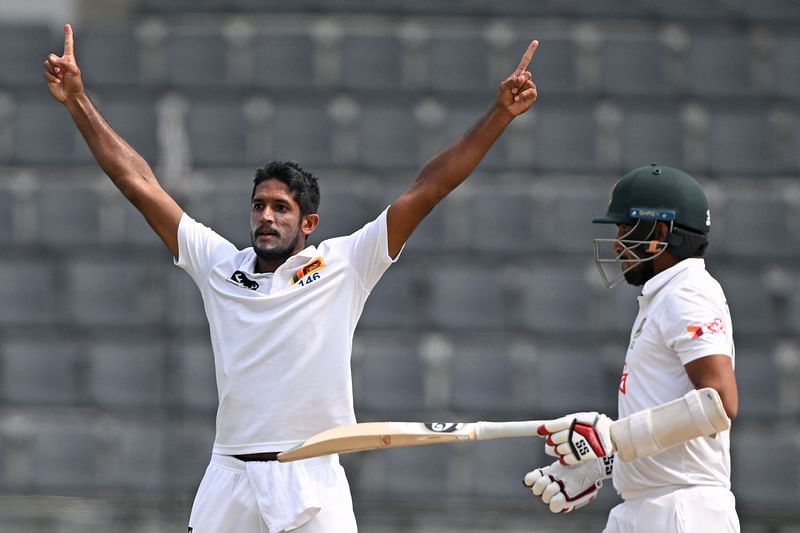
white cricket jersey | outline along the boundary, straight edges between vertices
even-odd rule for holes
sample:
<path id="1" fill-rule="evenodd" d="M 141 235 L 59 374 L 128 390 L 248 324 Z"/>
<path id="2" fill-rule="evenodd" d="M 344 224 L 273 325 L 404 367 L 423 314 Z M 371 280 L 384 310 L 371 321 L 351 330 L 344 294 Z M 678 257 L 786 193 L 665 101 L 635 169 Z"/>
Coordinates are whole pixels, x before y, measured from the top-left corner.
<path id="1" fill-rule="evenodd" d="M 718 282 L 706 271 L 703 258 L 689 258 L 656 275 L 644 285 L 639 301 L 639 312 L 633 326 L 618 394 L 619 418 L 666 403 L 682 396 L 694 388 L 683 365 L 705 356 L 719 354 L 735 357 L 732 324 L 725 295 Z M 670 486 L 709 485 L 730 488 L 730 433 L 726 430 L 713 437 L 701 437 L 673 447 L 653 456 L 636 459 L 630 462 L 616 461 L 613 473 L 614 486 L 624 499 L 637 497 L 651 490 Z"/>
<path id="2" fill-rule="evenodd" d="M 214 453 L 229 455 L 284 450 L 319 432 L 335 426 L 354 423 L 350 359 L 354 330 L 370 291 L 393 261 L 389 254 L 385 210 L 376 219 L 351 235 L 323 241 L 318 247 L 310 246 L 290 258 L 273 273 L 254 273 L 256 255 L 252 247 L 240 251 L 230 242 L 184 213 L 178 228 L 179 256 L 175 263 L 190 275 L 200 290 L 208 320 L 215 363 L 219 403 L 217 414 Z"/>

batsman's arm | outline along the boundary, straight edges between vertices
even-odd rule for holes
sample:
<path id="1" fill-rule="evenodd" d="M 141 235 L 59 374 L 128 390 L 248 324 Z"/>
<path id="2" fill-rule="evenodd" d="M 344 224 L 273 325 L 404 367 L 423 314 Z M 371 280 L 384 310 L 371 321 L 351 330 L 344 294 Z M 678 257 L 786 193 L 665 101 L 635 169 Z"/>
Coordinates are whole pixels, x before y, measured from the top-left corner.
<path id="1" fill-rule="evenodd" d="M 700 389 L 708 387 L 717 390 L 727 415 L 731 420 L 735 419 L 738 413 L 739 400 L 738 391 L 732 359 L 729 355 L 716 354 L 699 358 L 685 365 L 686 372 L 696 389 Z"/>
<path id="2" fill-rule="evenodd" d="M 395 257 L 416 227 L 435 206 L 441 200 L 468 177 L 514 118 L 530 109 L 537 97 L 537 89 L 527 68 L 538 46 L 538 41 L 533 40 L 530 44 L 514 72 L 502 81 L 495 101 L 463 136 L 433 158 L 423 167 L 409 189 L 390 206 L 387 216 L 389 256 Z"/>
<path id="3" fill-rule="evenodd" d="M 72 27 L 67 24 L 64 28 L 64 52 L 61 57 L 51 53 L 44 62 L 44 77 L 51 95 L 66 107 L 99 165 L 121 192 L 143 215 L 149 224 L 167 247 L 174 257 L 178 256 L 177 230 L 183 211 L 175 201 L 159 184 L 150 166 L 126 141 L 115 132 L 98 111 L 84 90 L 80 70 L 75 59 Z"/>

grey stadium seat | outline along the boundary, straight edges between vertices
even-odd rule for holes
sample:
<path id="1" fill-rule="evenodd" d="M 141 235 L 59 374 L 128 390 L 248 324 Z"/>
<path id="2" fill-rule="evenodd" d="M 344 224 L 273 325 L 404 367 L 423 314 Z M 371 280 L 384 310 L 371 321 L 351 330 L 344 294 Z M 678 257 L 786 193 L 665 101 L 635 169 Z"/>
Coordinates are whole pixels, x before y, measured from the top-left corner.
<path id="1" fill-rule="evenodd" d="M 174 28 L 168 33 L 166 41 L 167 57 L 168 66 L 166 82 L 177 87 L 196 88 L 206 86 L 219 86 L 225 84 L 227 80 L 227 46 L 221 31 L 210 30 L 202 30 L 195 28 Z"/>
<path id="2" fill-rule="evenodd" d="M 326 112 L 327 102 L 318 97 L 297 101 L 290 101 L 280 102 L 276 104 L 273 126 L 274 137 L 273 154 L 255 154 L 258 158 L 283 160 L 291 159 L 300 163 L 303 167 L 313 171 L 315 167 L 329 166 L 332 161 L 331 145 L 332 131 L 331 122 Z"/>
<path id="3" fill-rule="evenodd" d="M 590 172 L 594 170 L 596 159 L 596 128 L 591 109 L 580 104 L 567 107 L 563 106 L 543 107 L 538 113 L 535 123 L 536 138 L 535 145 L 535 165 L 542 170 L 557 172 Z"/>
<path id="4" fill-rule="evenodd" d="M 179 347 L 174 352 L 177 383 L 173 383 L 179 405 L 190 410 L 207 411 L 214 411 L 218 403 L 214 358 L 210 340 L 206 334 L 193 336 L 187 333 L 181 338 Z"/>
<path id="5" fill-rule="evenodd" d="M 139 44 L 133 29 L 129 27 L 117 27 L 112 30 L 108 29 L 92 28 L 81 29 L 79 34 L 76 38 L 76 55 L 80 64 L 83 78 L 88 87 L 97 87 L 110 86 L 115 87 L 134 86 L 140 84 L 142 80 L 139 53 Z"/>
<path id="6" fill-rule="evenodd" d="M 192 100 L 190 110 L 185 119 L 193 162 L 198 166 L 238 166 L 246 163 L 247 149 L 247 124 L 242 103 L 239 99 L 217 97 L 213 99 L 200 98 Z"/>
<path id="7" fill-rule="evenodd" d="M 89 244 L 98 242 L 100 229 L 100 213 L 99 198 L 93 185 L 63 184 L 47 184 L 40 188 L 38 193 L 39 227 L 39 238 L 42 242 L 55 247 L 68 247 L 78 244 Z"/>
<path id="8" fill-rule="evenodd" d="M 359 159 L 364 166 L 376 168 L 397 168 L 416 169 L 420 163 L 419 146 L 419 141 L 416 121 L 412 107 L 386 102 L 367 103 L 363 108 L 360 123 L 360 134 Z"/>
<path id="9" fill-rule="evenodd" d="M 714 175 L 721 176 L 761 175 L 774 173 L 777 169 L 776 160 L 772 145 L 773 138 L 770 122 L 766 113 L 761 110 L 714 111 L 711 117 L 710 146 L 710 170 Z"/>
<path id="10" fill-rule="evenodd" d="M 37 337 L 21 337 L 8 339 L 0 345 L 0 355 L 2 359 L 2 395 L 5 400 L 13 404 L 34 404 L 69 405 L 74 403 L 78 396 L 77 388 L 78 384 L 76 369 L 76 347 L 67 339 L 56 339 L 41 335 Z"/>
<path id="11" fill-rule="evenodd" d="M 104 464 L 102 483 L 111 487 L 151 492 L 161 492 L 168 467 L 165 461 L 165 439 L 163 425 L 158 419 L 136 420 L 124 419 L 115 424 L 109 435 L 103 436 L 113 447 L 109 464 Z"/>
<path id="12" fill-rule="evenodd" d="M 200 221 L 221 235 L 241 248 L 251 245 L 250 237 L 249 218 L 250 201 L 252 190 L 252 178 L 243 177 L 235 183 L 219 183 L 211 192 L 212 215 L 208 221 Z"/>
<path id="13" fill-rule="evenodd" d="M 429 66 L 430 88 L 436 91 L 450 92 L 471 91 L 492 94 L 495 89 L 495 81 L 487 81 L 488 75 L 488 44 L 481 34 L 468 35 L 434 36 L 429 43 Z"/>
<path id="14" fill-rule="evenodd" d="M 450 260 L 434 265 L 427 274 L 431 287 L 431 300 L 430 310 L 432 323 L 441 327 L 473 329 L 478 328 L 487 329 L 502 328 L 507 322 L 506 314 L 508 310 L 505 300 L 502 273 L 502 269 L 491 266 L 457 262 Z"/>
<path id="15" fill-rule="evenodd" d="M 706 97 L 725 96 L 745 96 L 753 94 L 754 88 L 751 65 L 751 51 L 747 41 L 738 35 L 722 34 L 694 34 L 691 39 L 687 59 L 687 76 L 690 93 Z"/>
<path id="16" fill-rule="evenodd" d="M 732 483 L 739 505 L 751 508 L 788 508 L 795 505 L 800 497 L 800 482 L 797 475 L 798 469 L 798 443 L 794 431 L 770 431 L 770 453 L 766 454 L 752 452 L 763 447 L 764 429 L 747 430 L 743 427 L 732 432 L 731 452 L 732 460 Z"/>
<path id="17" fill-rule="evenodd" d="M 515 401 L 514 388 L 516 371 L 509 350 L 508 344 L 502 335 L 467 336 L 457 340 L 451 362 L 451 386 L 452 408 L 457 411 L 486 413 L 518 410 L 524 407 Z"/>
<path id="18" fill-rule="evenodd" d="M 623 115 L 623 120 L 621 128 L 621 153 L 623 172 L 654 162 L 683 169 L 684 158 L 683 147 L 684 133 L 679 110 L 671 106 L 664 107 L 650 106 L 646 109 L 636 108 L 626 110 Z"/>
<path id="19" fill-rule="evenodd" d="M 13 193 L 7 189 L 0 189 L 0 242 L 7 242 L 12 240 L 14 228 L 13 225 L 13 206 L 15 202 Z"/>
<path id="20" fill-rule="evenodd" d="M 157 323 L 160 319 L 160 312 L 152 307 L 154 298 L 161 290 L 161 265 L 147 265 L 142 262 L 132 261 L 129 255 L 123 260 L 102 256 L 70 259 L 67 263 L 64 276 L 67 306 L 67 316 L 78 324 L 87 325 L 132 325 Z"/>
<path id="21" fill-rule="evenodd" d="M 393 33 L 387 34 L 347 35 L 343 40 L 342 85 L 345 89 L 356 90 L 383 90 L 398 89 L 403 87 L 402 75 L 403 71 L 403 50 L 397 35 Z"/>
<path id="22" fill-rule="evenodd" d="M 522 289 L 522 306 L 520 322 L 531 331 L 544 333 L 553 332 L 569 333 L 585 332 L 592 328 L 589 300 L 590 294 L 584 269 L 572 268 L 561 265 L 529 265 L 525 272 L 525 277 Z"/>
<path id="23" fill-rule="evenodd" d="M 418 354 L 416 338 L 406 335 L 389 337 L 382 335 L 378 338 L 367 335 L 360 335 L 357 343 L 362 354 L 357 368 L 358 384 L 356 402 L 360 409 L 368 411 L 380 411 L 396 413 L 420 412 L 425 408 L 424 377 L 425 371 Z"/>
<path id="24" fill-rule="evenodd" d="M 774 56 L 775 66 L 774 71 L 775 75 L 776 91 L 779 96 L 793 98 L 800 98 L 800 64 L 795 60 L 800 54 L 800 38 L 796 35 L 780 36 L 776 41 Z"/>
<path id="25" fill-rule="evenodd" d="M 715 236 L 710 237 L 713 248 L 718 246 L 728 254 L 737 256 L 762 257 L 766 254 L 776 258 L 781 257 L 791 257 L 800 252 L 800 241 L 791 222 L 792 205 L 782 197 L 774 195 L 762 195 L 756 193 L 747 195 L 730 196 L 723 209 L 724 229 L 721 241 Z"/>
<path id="26" fill-rule="evenodd" d="M 121 339 L 117 337 L 109 339 L 94 339 L 88 350 L 89 368 L 89 395 L 98 406 L 106 408 L 151 408 L 163 405 L 165 393 L 165 357 L 164 348 L 159 341 L 148 339 Z"/>
<path id="27" fill-rule="evenodd" d="M 694 0 L 674 0 L 667 2 L 659 0 L 647 0 L 648 7 L 658 16 L 667 20 L 682 20 L 693 21 L 712 20 L 717 21 L 722 20 L 731 15 L 730 7 L 730 3 L 723 0 L 708 0 L 701 2 Z"/>
<path id="28" fill-rule="evenodd" d="M 665 62 L 665 52 L 656 35 L 649 38 L 638 37 L 634 38 L 609 38 L 602 43 L 602 86 L 604 90 L 612 94 L 627 95 L 635 94 L 644 95 L 663 95 L 669 92 L 670 86 L 666 77 Z"/>
<path id="29" fill-rule="evenodd" d="M 562 342 L 547 342 L 536 346 L 537 362 L 536 382 L 532 385 L 537 393 L 537 410 L 557 416 L 570 412 L 595 410 L 608 413 L 616 413 L 617 388 L 607 388 L 604 372 L 603 355 L 599 346 L 590 342 L 583 343 L 566 340 Z"/>
<path id="30" fill-rule="evenodd" d="M 409 499 L 418 501 L 422 498 L 447 494 L 450 456 L 453 450 L 448 450 L 446 446 L 435 446 L 430 446 L 399 448 L 382 450 L 364 458 L 361 470 L 362 474 L 355 484 L 360 487 L 369 487 L 372 494 L 384 494 L 399 500 Z"/>
<path id="31" fill-rule="evenodd" d="M 749 420 L 756 421 L 775 420 L 779 415 L 779 371 L 776 366 L 771 349 L 770 343 L 742 342 L 736 342 L 736 348 L 735 371 L 740 400 L 737 420 Z M 734 317 L 734 335 L 738 332 L 736 319 Z"/>
<path id="32" fill-rule="evenodd" d="M 57 293 L 57 276 L 52 262 L 41 257 L 25 257 L 20 254 L 14 257 L 4 257 L 0 263 L 0 323 L 7 325 L 38 325 L 50 323 L 59 315 L 58 305 L 54 305 L 53 295 Z"/>
<path id="33" fill-rule="evenodd" d="M 373 289 L 366 304 L 358 325 L 363 328 L 399 328 L 412 327 L 419 324 L 419 298 L 417 294 L 416 279 L 413 263 L 402 260 L 388 269 L 379 282 Z"/>
<path id="34" fill-rule="evenodd" d="M 12 24 L 7 19 L 0 27 L 0 49 L 4 50 L 0 63 L 0 86 L 27 85 L 35 85 L 37 89 L 41 89 L 43 77 L 42 62 L 50 52 L 61 54 L 63 49 L 63 36 L 51 32 L 46 25 L 16 22 Z"/>
<path id="35" fill-rule="evenodd" d="M 472 249 L 490 254 L 512 250 L 530 250 L 542 247 L 542 229 L 544 225 L 542 210 L 537 208 L 534 200 L 530 195 L 513 192 L 500 192 L 489 188 L 475 191 L 470 197 L 468 211 L 470 218 L 469 232 Z"/>
<path id="36" fill-rule="evenodd" d="M 90 162 L 91 155 L 81 140 L 79 145 L 79 134 L 68 114 L 50 97 L 26 98 L 18 100 L 14 114 L 14 153 L 16 162 L 27 165 L 64 165 Z"/>
<path id="37" fill-rule="evenodd" d="M 319 214 L 320 219 L 317 228 L 309 239 L 316 243 L 329 238 L 348 235 L 356 231 L 375 218 L 380 211 L 374 208 L 367 196 L 353 187 L 347 188 L 328 189 L 325 185 L 323 176 Z"/>
<path id="38" fill-rule="evenodd" d="M 33 486 L 40 491 L 62 490 L 73 487 L 91 488 L 97 485 L 98 477 L 98 468 L 99 444 L 94 429 L 88 420 L 70 420 L 66 418 L 58 421 L 37 421 L 34 425 L 31 450 L 33 458 Z"/>
<path id="39" fill-rule="evenodd" d="M 293 32 L 257 34 L 254 45 L 255 49 L 253 71 L 254 81 L 257 86 L 272 88 L 307 88 L 314 83 L 314 43 L 309 34 L 305 32 Z"/>

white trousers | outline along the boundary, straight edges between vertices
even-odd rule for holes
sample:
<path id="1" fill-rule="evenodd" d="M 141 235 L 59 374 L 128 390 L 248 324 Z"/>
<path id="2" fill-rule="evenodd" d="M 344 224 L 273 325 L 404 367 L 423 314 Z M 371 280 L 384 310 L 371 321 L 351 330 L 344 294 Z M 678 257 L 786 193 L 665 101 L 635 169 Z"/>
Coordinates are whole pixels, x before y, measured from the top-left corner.
<path id="1" fill-rule="evenodd" d="M 722 487 L 700 486 L 694 486 L 678 489 L 671 489 L 639 498 L 629 499 L 614 507 L 610 512 L 604 533 L 740 533 L 740 526 L 735 507 L 735 498 L 732 492 Z"/>
<path id="2" fill-rule="evenodd" d="M 197 491 L 189 520 L 189 531 L 193 533 L 281 533 L 288 530 L 297 533 L 356 533 L 357 529 L 348 482 L 337 456 L 328 456 L 289 463 L 267 462 L 244 462 L 228 456 L 214 454 Z"/>

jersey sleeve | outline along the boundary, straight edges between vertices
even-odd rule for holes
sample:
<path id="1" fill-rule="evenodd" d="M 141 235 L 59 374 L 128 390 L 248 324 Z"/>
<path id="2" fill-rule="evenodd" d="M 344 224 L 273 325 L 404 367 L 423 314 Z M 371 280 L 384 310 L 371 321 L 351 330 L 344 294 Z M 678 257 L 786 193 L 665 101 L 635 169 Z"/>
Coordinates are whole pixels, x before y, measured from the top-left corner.
<path id="1" fill-rule="evenodd" d="M 731 322 L 730 317 L 724 297 L 718 298 L 715 294 L 693 288 L 684 288 L 670 295 L 666 305 L 666 316 L 672 317 L 664 332 L 668 346 L 676 352 L 683 365 L 705 356 L 720 354 L 733 356 Z"/>
<path id="2" fill-rule="evenodd" d="M 201 223 L 197 222 L 185 213 L 184 213 L 180 221 L 178 229 L 178 257 L 175 261 L 175 265 L 186 271 L 192 278 L 198 286 L 205 280 L 214 265 L 238 251 L 232 243 Z"/>
<path id="3" fill-rule="evenodd" d="M 396 259 L 389 256 L 388 249 L 387 208 L 374 220 L 366 224 L 359 230 L 348 236 L 335 239 L 337 245 L 346 256 L 348 261 L 357 273 L 366 289 L 370 292 L 383 274 Z"/>

